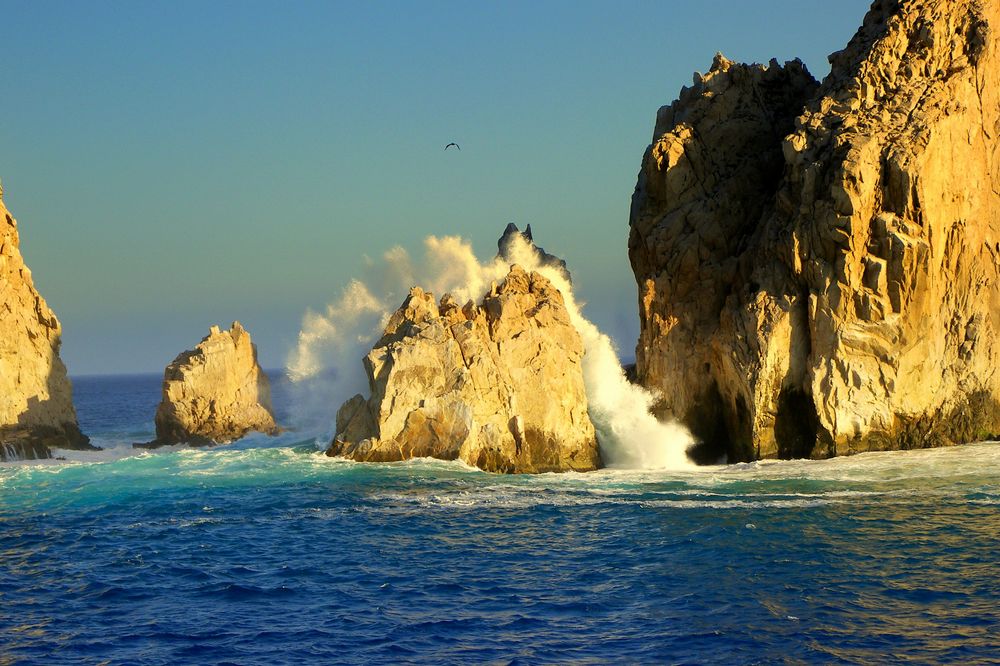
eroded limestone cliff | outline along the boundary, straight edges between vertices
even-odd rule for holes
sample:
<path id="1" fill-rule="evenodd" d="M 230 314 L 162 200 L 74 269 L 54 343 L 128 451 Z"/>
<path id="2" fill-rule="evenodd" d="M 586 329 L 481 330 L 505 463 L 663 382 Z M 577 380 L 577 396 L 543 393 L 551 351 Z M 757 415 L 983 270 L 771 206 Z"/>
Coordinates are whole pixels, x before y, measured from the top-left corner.
<path id="1" fill-rule="evenodd" d="M 273 435 L 279 432 L 273 416 L 269 380 L 257 362 L 256 348 L 247 332 L 239 322 L 234 322 L 229 330 L 221 330 L 216 326 L 211 327 L 210 332 L 193 350 L 181 353 L 165 369 L 161 402 L 155 415 L 156 439 L 145 447 L 179 443 L 203 445 L 231 442 L 255 431 Z"/>
<path id="2" fill-rule="evenodd" d="M 0 460 L 44 458 L 52 457 L 50 448 L 90 449 L 89 440 L 79 430 L 72 400 L 72 388 L 59 354 L 61 339 L 61 327 L 55 315 L 34 287 L 30 271 L 25 265 L 19 250 L 18 225 L 3 203 L 0 189 Z"/>
<path id="3" fill-rule="evenodd" d="M 432 295 L 416 287 L 390 319 L 383 336 L 364 360 L 371 392 L 370 399 L 356 394 L 337 413 L 337 434 L 327 454 L 362 461 L 385 462 L 420 457 L 459 459 L 488 471 L 510 473 L 597 469 L 601 464 L 593 425 L 589 417 L 581 364 L 583 345 L 569 318 L 561 293 L 539 273 L 527 273 L 515 264 L 500 286 L 495 285 L 478 306 L 471 301 L 462 307 L 446 294 L 437 303 Z"/>
<path id="4" fill-rule="evenodd" d="M 661 392 L 660 413 L 681 418 L 705 443 L 706 458 L 725 450 L 732 459 L 839 455 L 869 450 L 922 447 L 974 440 L 1000 434 L 1000 191 L 999 2 L 966 0 L 877 0 L 847 48 L 831 56 L 832 72 L 817 90 L 799 64 L 744 66 L 717 57 L 711 72 L 659 113 L 653 141 L 644 158 L 631 211 L 630 256 L 639 288 L 641 333 L 637 349 L 638 381 Z"/>

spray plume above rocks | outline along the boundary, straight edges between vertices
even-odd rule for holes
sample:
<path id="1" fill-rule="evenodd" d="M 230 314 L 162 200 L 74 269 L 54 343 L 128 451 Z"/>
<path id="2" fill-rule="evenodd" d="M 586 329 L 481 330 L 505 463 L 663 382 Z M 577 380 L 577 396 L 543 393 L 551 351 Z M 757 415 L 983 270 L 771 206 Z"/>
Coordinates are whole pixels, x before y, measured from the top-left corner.
<path id="1" fill-rule="evenodd" d="M 331 454 L 362 460 L 396 460 L 423 455 L 462 460 L 495 471 L 581 470 L 601 464 L 613 467 L 654 469 L 690 467 L 686 452 L 694 440 L 677 424 L 659 422 L 648 412 L 654 396 L 626 380 L 612 341 L 583 315 L 561 260 L 550 260 L 516 227 L 500 245 L 504 255 L 480 264 L 467 241 L 454 237 L 425 239 L 425 256 L 418 261 L 400 248 L 389 249 L 365 281 L 355 280 L 321 313 L 307 313 L 297 348 L 289 360 L 292 389 L 311 397 L 318 411 L 328 415 L 330 402 L 337 404 L 358 393 L 340 407 Z M 402 289 L 404 306 L 385 308 L 385 316 L 372 316 Z M 427 292 L 451 295 L 438 301 Z M 549 434 L 567 441 L 546 440 Z M 599 451 L 591 446 L 596 435 Z"/>
<path id="2" fill-rule="evenodd" d="M 847 48 L 831 56 L 832 71 L 820 86 L 799 63 L 739 66 L 718 55 L 710 72 L 658 113 L 652 144 L 646 151 L 631 206 L 629 252 L 639 291 L 641 333 L 637 347 L 637 379 L 660 394 L 657 413 L 682 419 L 705 444 L 704 458 L 727 453 L 732 461 L 769 457 L 824 457 L 870 450 L 921 447 L 980 439 L 1000 433 L 1000 200 L 999 3 L 958 0 L 877 0 Z"/>

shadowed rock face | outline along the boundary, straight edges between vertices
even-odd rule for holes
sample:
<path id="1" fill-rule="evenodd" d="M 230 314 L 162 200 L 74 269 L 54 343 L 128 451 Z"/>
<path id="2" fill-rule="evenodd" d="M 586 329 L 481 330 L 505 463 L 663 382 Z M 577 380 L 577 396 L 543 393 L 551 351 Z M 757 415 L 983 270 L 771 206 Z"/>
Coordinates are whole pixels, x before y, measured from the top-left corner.
<path id="1" fill-rule="evenodd" d="M 540 266 L 555 268 L 567 282 L 572 284 L 572 279 L 565 260 L 549 253 L 534 243 L 530 223 L 522 233 L 514 223 L 509 223 L 498 241 L 498 257 L 508 263 L 516 263 L 514 252 L 515 243 L 519 239 L 524 241 Z"/>
<path id="2" fill-rule="evenodd" d="M 446 293 L 438 304 L 432 295 L 416 287 L 390 319 L 383 336 L 364 361 L 372 397 L 354 396 L 337 413 L 337 434 L 327 454 L 362 461 L 385 462 L 420 457 L 459 459 L 488 471 L 508 473 L 595 470 L 600 464 L 594 428 L 588 414 L 581 364 L 584 347 L 571 323 L 560 292 L 538 273 L 527 273 L 515 264 L 501 285 L 495 285 L 478 306 L 471 301 L 461 307 Z"/>
<path id="3" fill-rule="evenodd" d="M 52 457 L 50 448 L 91 449 L 88 438 L 80 432 L 72 400 L 72 388 L 59 354 L 61 327 L 55 315 L 34 287 L 30 271 L 25 265 L 19 250 L 19 236 L 16 222 L 0 199 L 0 460 L 44 458 Z"/>
<path id="4" fill-rule="evenodd" d="M 845 50 L 831 56 L 833 70 L 817 91 L 798 65 L 743 66 L 718 58 L 710 73 L 658 115 L 655 137 L 644 158 L 631 213 L 630 255 L 639 288 L 641 331 L 637 352 L 637 379 L 662 393 L 659 412 L 679 417 L 707 444 L 738 460 L 771 457 L 823 457 L 871 450 L 921 447 L 980 439 L 1000 433 L 1000 273 L 1000 205 L 998 4 L 956 0 L 879 1 Z"/>
<path id="5" fill-rule="evenodd" d="M 246 330 L 235 321 L 229 331 L 221 331 L 216 325 L 194 350 L 182 352 L 165 370 L 162 399 L 155 416 L 157 438 L 145 447 L 179 443 L 206 445 L 234 441 L 253 431 L 274 435 L 280 432 L 273 418 L 269 380 L 257 362 L 256 350 Z"/>
<path id="6" fill-rule="evenodd" d="M 683 90 L 679 100 L 658 111 L 653 144 L 647 149 L 632 205 L 629 255 L 640 286 L 641 335 L 637 349 L 637 372 L 640 383 L 661 390 L 660 412 L 683 421 L 700 439 L 715 442 L 727 439 L 725 416 L 720 397 L 719 360 L 711 338 L 719 332 L 721 315 L 736 286 L 749 281 L 741 275 L 741 257 L 774 197 L 784 166 L 780 140 L 794 128 L 795 117 L 818 85 L 799 61 L 766 66 L 734 64 L 719 55 L 706 76 L 696 76 L 694 88 Z M 743 428 L 740 419 L 731 419 L 730 428 Z"/>

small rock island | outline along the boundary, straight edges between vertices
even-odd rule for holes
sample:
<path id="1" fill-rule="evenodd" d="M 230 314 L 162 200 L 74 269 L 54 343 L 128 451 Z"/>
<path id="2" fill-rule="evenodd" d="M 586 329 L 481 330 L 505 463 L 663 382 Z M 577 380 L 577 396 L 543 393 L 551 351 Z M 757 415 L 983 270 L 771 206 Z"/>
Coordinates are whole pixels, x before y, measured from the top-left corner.
<path id="1" fill-rule="evenodd" d="M 280 430 L 274 421 L 269 380 L 258 364 L 256 348 L 249 334 L 239 322 L 234 322 L 229 330 L 222 330 L 217 326 L 212 326 L 209 334 L 192 350 L 181 353 L 165 369 L 161 400 L 155 416 L 156 440 L 135 446 L 149 448 L 170 444 L 186 443 L 195 447 L 232 442 L 254 431 L 276 436 Z"/>
<path id="2" fill-rule="evenodd" d="M 383 462 L 425 457 L 463 461 L 487 471 L 507 473 L 596 470 L 601 464 L 594 427 L 589 417 L 581 361 L 584 351 L 580 336 L 571 323 L 561 293 L 543 276 L 514 265 L 500 285 L 494 284 L 479 305 L 471 301 L 462 306 L 446 293 L 439 301 L 416 286 L 388 322 L 384 334 L 364 360 L 371 396 L 355 395 L 338 410 L 335 439 L 326 453 L 359 461 Z"/>

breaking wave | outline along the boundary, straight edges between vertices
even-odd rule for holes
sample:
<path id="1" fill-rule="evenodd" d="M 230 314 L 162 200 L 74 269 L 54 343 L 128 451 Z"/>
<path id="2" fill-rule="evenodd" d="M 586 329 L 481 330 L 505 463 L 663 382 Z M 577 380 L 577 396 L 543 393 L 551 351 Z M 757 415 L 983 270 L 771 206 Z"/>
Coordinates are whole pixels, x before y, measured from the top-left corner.
<path id="1" fill-rule="evenodd" d="M 353 280 L 323 312 L 306 312 L 297 345 L 288 358 L 287 373 L 297 390 L 298 422 L 331 421 L 333 410 L 353 394 L 367 391 L 361 360 L 380 335 L 389 315 L 398 307 L 412 286 L 419 286 L 438 297 L 449 292 L 460 302 L 481 299 L 493 283 L 502 280 L 513 262 L 542 274 L 562 292 L 572 323 L 581 336 L 585 349 L 583 372 L 591 417 L 597 430 L 603 459 L 609 467 L 629 469 L 684 469 L 693 466 L 685 453 L 695 440 L 680 424 L 659 422 L 650 412 L 655 395 L 627 381 L 612 339 L 583 315 L 583 304 L 577 301 L 572 287 L 558 268 L 541 264 L 531 245 L 517 237 L 510 248 L 512 262 L 497 258 L 480 263 L 468 242 L 456 236 L 436 237 L 425 238 L 422 261 L 414 261 L 406 250 L 397 246 L 386 252 L 379 261 L 366 260 L 366 278 Z"/>

